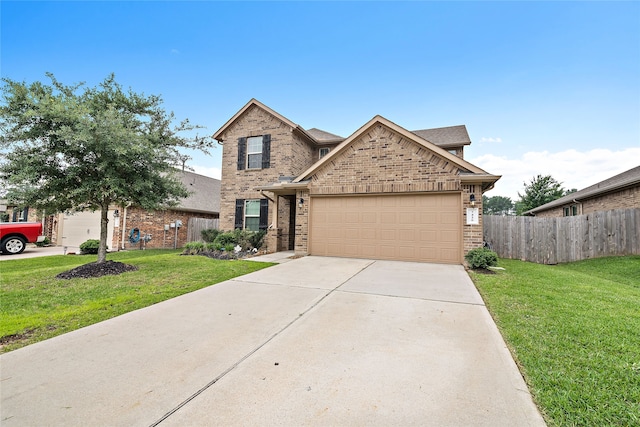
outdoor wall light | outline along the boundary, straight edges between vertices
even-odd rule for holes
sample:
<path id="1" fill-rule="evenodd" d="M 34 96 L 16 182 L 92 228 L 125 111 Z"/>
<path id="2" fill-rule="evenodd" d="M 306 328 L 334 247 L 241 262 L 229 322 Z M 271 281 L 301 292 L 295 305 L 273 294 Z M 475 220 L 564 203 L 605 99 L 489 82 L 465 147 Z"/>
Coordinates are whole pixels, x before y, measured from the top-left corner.
<path id="1" fill-rule="evenodd" d="M 473 194 L 471 194 L 469 198 L 470 201 L 472 206 L 475 206 L 475 195 Z"/>
<path id="2" fill-rule="evenodd" d="M 118 218 L 119 216 L 119 211 L 117 208 L 115 211 L 114 209 L 113 216 L 114 218 Z"/>
<path id="3" fill-rule="evenodd" d="M 304 203 L 304 199 L 302 197 L 301 199 L 300 197 L 298 206 L 301 208 L 302 208 Z"/>

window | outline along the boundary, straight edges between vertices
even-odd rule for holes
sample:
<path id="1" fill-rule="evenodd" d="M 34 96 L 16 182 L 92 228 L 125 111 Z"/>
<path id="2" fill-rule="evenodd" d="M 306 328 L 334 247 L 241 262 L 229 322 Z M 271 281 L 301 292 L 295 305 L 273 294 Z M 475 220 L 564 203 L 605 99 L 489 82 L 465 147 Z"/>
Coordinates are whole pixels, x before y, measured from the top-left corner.
<path id="1" fill-rule="evenodd" d="M 253 231 L 266 230 L 268 226 L 268 199 L 236 199 L 234 229 L 244 229 Z"/>
<path id="2" fill-rule="evenodd" d="M 563 216 L 577 216 L 578 214 L 578 205 L 569 205 L 571 206 L 564 207 L 563 210 Z"/>
<path id="3" fill-rule="evenodd" d="M 254 200 L 245 200 L 245 208 L 244 210 L 245 214 L 244 229 L 254 231 L 259 231 L 260 219 L 260 202 L 259 198 Z"/>
<path id="4" fill-rule="evenodd" d="M 257 137 L 253 137 L 247 138 L 247 169 L 258 169 L 262 167 L 262 136 Z"/>
<path id="5" fill-rule="evenodd" d="M 330 152 L 330 148 L 326 147 L 319 149 L 319 159 L 321 159 L 325 156 Z"/>
<path id="6" fill-rule="evenodd" d="M 237 170 L 252 169 L 262 169 L 270 167 L 270 135 L 261 135 L 263 136 L 245 137 L 239 138 L 238 143 L 238 151 Z"/>
<path id="7" fill-rule="evenodd" d="M 20 208 L 15 207 L 13 213 L 13 222 L 26 222 L 28 218 L 28 208 L 18 209 Z"/>

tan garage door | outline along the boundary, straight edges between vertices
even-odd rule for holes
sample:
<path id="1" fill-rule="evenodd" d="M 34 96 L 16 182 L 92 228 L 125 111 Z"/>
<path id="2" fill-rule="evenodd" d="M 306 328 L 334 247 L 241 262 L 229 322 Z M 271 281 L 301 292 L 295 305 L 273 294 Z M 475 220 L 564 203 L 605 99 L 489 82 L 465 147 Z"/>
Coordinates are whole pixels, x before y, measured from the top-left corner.
<path id="1" fill-rule="evenodd" d="M 312 197 L 311 202 L 310 231 L 310 254 L 315 255 L 397 260 L 444 263 L 461 263 L 462 225 L 461 197 L 459 193 L 451 194 L 321 197 Z"/>
<path id="2" fill-rule="evenodd" d="M 63 223 L 61 228 L 62 238 L 62 245 L 70 248 L 70 250 L 77 250 L 84 241 L 91 239 L 100 239 L 100 232 L 101 220 L 99 211 L 92 212 L 87 211 L 85 212 L 78 212 L 73 214 L 67 213 L 62 217 Z M 108 215 L 110 219 L 108 226 L 107 246 L 110 250 L 114 231 L 113 211 L 109 211 Z"/>

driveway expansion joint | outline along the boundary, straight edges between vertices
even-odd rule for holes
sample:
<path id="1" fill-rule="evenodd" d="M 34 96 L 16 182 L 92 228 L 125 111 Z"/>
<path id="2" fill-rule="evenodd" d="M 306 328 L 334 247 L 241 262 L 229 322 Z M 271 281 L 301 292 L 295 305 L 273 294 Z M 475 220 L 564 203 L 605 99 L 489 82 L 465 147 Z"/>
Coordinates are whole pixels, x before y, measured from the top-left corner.
<path id="1" fill-rule="evenodd" d="M 344 293 L 363 294 L 367 295 L 371 295 L 394 298 L 409 299 L 415 300 L 437 302 L 453 304 L 466 305 L 474 306 L 485 307 L 485 303 L 479 303 L 460 301 L 449 300 L 429 298 L 418 297 L 398 295 L 386 294 L 381 293 L 371 292 L 352 290 L 347 290 L 335 289 L 338 291 Z"/>
<path id="2" fill-rule="evenodd" d="M 336 287 L 329 290 L 323 296 L 310 306 L 303 312 L 292 320 L 261 344 L 249 352 L 215 378 L 187 398 L 150 425 L 150 427 L 155 427 L 162 423 L 190 402 L 208 389 L 235 369 L 242 363 L 269 343 L 288 329 L 295 323 L 304 317 L 309 312 L 317 306 L 333 293 L 340 287 L 374 263 L 374 261 L 354 273 Z M 245 283 L 254 283 L 266 285 L 283 286 L 283 285 L 246 281 L 231 279 Z"/>

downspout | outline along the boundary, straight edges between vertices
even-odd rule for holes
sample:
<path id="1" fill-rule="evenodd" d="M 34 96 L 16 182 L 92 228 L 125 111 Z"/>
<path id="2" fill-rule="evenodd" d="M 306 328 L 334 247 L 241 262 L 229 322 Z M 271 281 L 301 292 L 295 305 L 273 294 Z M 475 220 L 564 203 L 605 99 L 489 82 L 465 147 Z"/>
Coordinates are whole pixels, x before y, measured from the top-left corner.
<path id="1" fill-rule="evenodd" d="M 579 209 L 578 215 L 582 215 L 583 213 L 583 206 L 582 202 L 580 202 L 575 199 L 573 199 L 572 202 L 579 205 L 580 208 Z"/>
<path id="2" fill-rule="evenodd" d="M 126 227 L 127 209 L 130 205 L 131 207 L 131 202 L 124 206 L 123 211 L 121 237 L 121 250 L 125 250 L 124 241 L 125 243 Z"/>

